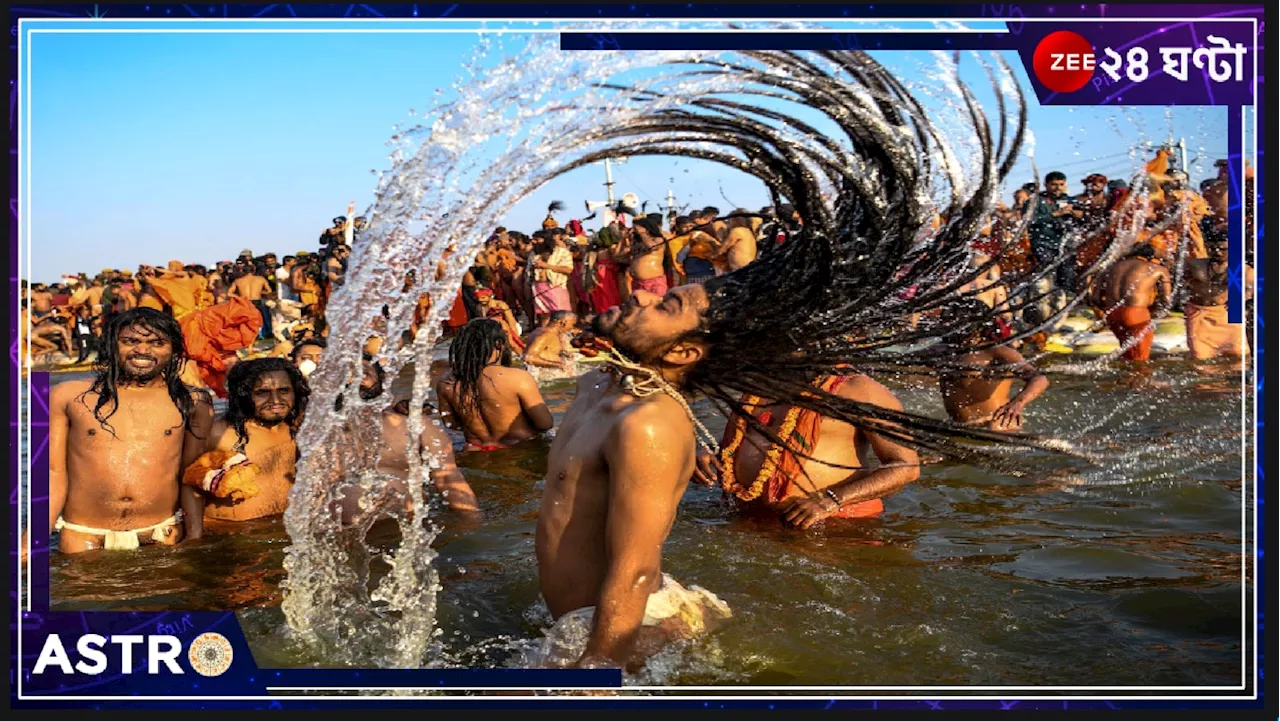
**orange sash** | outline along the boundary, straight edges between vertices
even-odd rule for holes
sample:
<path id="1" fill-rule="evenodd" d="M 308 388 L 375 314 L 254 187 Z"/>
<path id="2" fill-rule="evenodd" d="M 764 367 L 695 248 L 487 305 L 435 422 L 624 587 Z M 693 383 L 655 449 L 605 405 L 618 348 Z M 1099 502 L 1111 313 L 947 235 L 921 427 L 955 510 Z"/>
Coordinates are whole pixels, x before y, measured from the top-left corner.
<path id="1" fill-rule="evenodd" d="M 812 455 L 819 442 L 822 416 L 815 412 L 791 406 L 778 430 L 778 436 L 788 443 L 787 449 L 774 444 L 768 451 L 755 480 L 749 487 L 743 486 L 737 479 L 734 472 L 734 456 L 745 439 L 747 420 L 734 416 L 727 427 L 720 458 L 723 469 L 722 489 L 742 502 L 751 502 L 763 496 L 768 503 L 775 504 L 785 499 L 794 479 L 803 475 L 803 461 L 792 449 L 797 449 L 806 455 Z M 858 518 L 873 516 L 883 512 L 883 503 L 879 498 L 843 506 L 833 517 Z M 822 382 L 820 387 L 828 393 L 835 394 L 843 383 L 848 380 L 848 376 L 831 376 Z M 747 395 L 743 400 L 748 411 L 755 415 L 763 401 L 760 397 Z"/>

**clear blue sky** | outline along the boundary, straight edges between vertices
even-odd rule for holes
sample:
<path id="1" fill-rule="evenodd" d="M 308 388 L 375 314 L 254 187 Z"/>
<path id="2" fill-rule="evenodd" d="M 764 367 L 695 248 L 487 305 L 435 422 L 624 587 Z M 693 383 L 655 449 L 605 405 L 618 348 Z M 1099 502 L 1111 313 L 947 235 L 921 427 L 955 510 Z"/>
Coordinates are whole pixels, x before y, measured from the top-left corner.
<path id="1" fill-rule="evenodd" d="M 36 36 L 32 45 L 32 279 L 49 282 L 66 273 L 159 264 L 171 259 L 210 264 L 246 249 L 283 254 L 315 249 L 319 232 L 354 199 L 359 212 L 371 203 L 376 180 L 370 171 L 389 167 L 387 141 L 395 124 L 414 124 L 408 111 L 425 109 L 437 88 L 448 88 L 476 43 L 475 34 L 294 34 L 236 35 L 49 34 Z M 1030 114 L 1040 174 L 1059 168 L 1068 174 L 1073 192 L 1080 190 L 1079 178 L 1094 170 L 1117 176 L 1132 171 L 1127 150 L 1142 139 L 1160 141 L 1171 134 L 1188 138 L 1189 156 L 1205 155 L 1201 173 L 1212 173 L 1212 160 L 1227 152 L 1223 110 L 1191 108 L 1100 109 L 1035 107 Z M 747 176 L 711 164 L 667 158 L 637 158 L 615 169 L 616 193 L 634 192 L 655 206 L 671 187 L 680 205 L 757 208 L 769 202 L 762 185 Z M 496 223 L 528 231 L 537 228 L 551 199 L 565 200 L 569 212 L 560 214 L 561 222 L 584 215 L 583 200 L 604 198 L 603 167 L 582 168 L 538 190 Z M 893 67 L 901 57 L 907 77 L 920 78 L 914 66 L 925 53 L 880 54 Z M 1031 178 L 1030 164 L 1023 162 L 1013 176 L 1020 183 Z"/>

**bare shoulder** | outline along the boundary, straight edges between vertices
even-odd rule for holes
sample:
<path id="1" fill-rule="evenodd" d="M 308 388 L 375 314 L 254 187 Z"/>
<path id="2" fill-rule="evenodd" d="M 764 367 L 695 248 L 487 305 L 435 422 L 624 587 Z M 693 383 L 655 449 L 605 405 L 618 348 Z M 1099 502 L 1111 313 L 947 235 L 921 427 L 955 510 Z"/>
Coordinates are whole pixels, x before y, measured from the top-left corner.
<path id="1" fill-rule="evenodd" d="M 995 365 L 1006 366 L 1013 366 L 1030 365 L 1021 353 L 1010 347 L 1001 345 L 992 349 L 992 359 Z"/>
<path id="2" fill-rule="evenodd" d="M 519 368 L 500 367 L 497 372 L 499 376 L 517 384 L 522 387 L 531 386 L 537 388 L 537 382 L 531 373 L 523 369 Z"/>
<path id="3" fill-rule="evenodd" d="M 900 401 L 888 388 L 866 375 L 857 374 L 849 377 L 839 389 L 837 395 L 852 400 L 898 410 L 902 408 Z"/>
<path id="4" fill-rule="evenodd" d="M 50 391 L 50 402 L 51 410 L 55 408 L 62 409 L 75 399 L 91 390 L 92 386 L 92 380 L 80 380 L 68 381 L 55 385 Z"/>
<path id="5" fill-rule="evenodd" d="M 658 394 L 645 399 L 627 403 L 616 411 L 616 419 L 609 431 L 610 441 L 621 444 L 644 444 L 636 447 L 641 448 L 648 444 L 658 448 L 679 447 L 673 444 L 692 439 L 693 425 L 685 411 L 675 400 L 664 394 Z"/>

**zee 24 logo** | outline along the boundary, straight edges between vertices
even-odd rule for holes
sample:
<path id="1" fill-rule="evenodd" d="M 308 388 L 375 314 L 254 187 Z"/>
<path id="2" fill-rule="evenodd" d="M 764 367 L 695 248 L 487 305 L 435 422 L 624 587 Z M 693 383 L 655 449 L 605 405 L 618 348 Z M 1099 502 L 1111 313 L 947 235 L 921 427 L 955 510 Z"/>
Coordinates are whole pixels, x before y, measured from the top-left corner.
<path id="1" fill-rule="evenodd" d="M 1069 93 L 1080 89 L 1093 80 L 1096 88 L 1106 81 L 1140 83 L 1151 77 L 1153 52 L 1140 45 L 1131 46 L 1123 53 L 1104 46 L 1101 61 L 1095 54 L 1093 45 L 1081 35 L 1065 30 L 1051 33 L 1040 41 L 1033 54 L 1033 68 L 1038 80 L 1055 93 Z M 1181 82 L 1188 82 L 1190 66 L 1207 72 L 1209 79 L 1216 83 L 1244 80 L 1244 57 L 1248 49 L 1241 43 L 1232 44 L 1227 39 L 1210 34 L 1207 47 L 1161 46 L 1154 52 L 1160 56 L 1161 72 Z M 1095 68 L 1102 71 L 1105 76 L 1094 80 Z"/>

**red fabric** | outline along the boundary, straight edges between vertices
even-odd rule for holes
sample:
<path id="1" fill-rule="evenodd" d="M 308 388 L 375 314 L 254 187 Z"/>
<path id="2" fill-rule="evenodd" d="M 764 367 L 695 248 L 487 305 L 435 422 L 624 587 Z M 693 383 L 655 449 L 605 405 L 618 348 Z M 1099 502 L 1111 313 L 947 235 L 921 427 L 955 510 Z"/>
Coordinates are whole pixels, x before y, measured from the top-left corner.
<path id="1" fill-rule="evenodd" d="M 227 362 L 238 350 L 249 347 L 254 343 L 262 326 L 262 315 L 253 303 L 243 298 L 234 297 L 227 301 L 189 314 L 179 320 L 188 357 L 196 366 L 202 379 L 218 397 L 227 398 L 225 384 L 228 367 Z"/>
<path id="2" fill-rule="evenodd" d="M 618 287 L 619 266 L 612 260 L 604 260 L 597 262 L 595 267 L 596 285 L 587 296 L 594 313 L 598 314 L 621 304 L 621 297 Z"/>
<path id="3" fill-rule="evenodd" d="M 460 328 L 468 322 L 468 315 L 461 291 L 460 289 L 451 310 L 446 325 L 451 328 Z"/>
<path id="4" fill-rule="evenodd" d="M 1122 347 L 1129 346 L 1123 354 L 1125 360 L 1148 360 L 1154 339 L 1154 332 L 1150 326 L 1151 316 L 1148 308 L 1123 306 L 1107 314 L 1106 321 L 1109 328 L 1116 336 Z M 1129 347 L 1130 342 L 1140 335 L 1141 339 Z"/>

